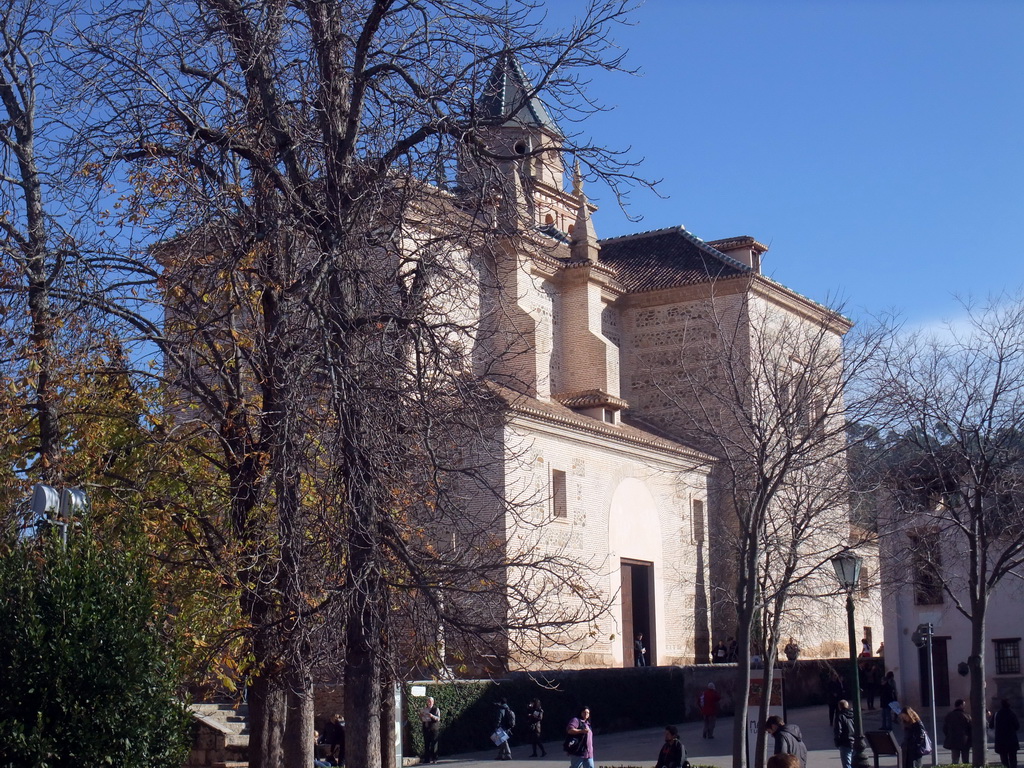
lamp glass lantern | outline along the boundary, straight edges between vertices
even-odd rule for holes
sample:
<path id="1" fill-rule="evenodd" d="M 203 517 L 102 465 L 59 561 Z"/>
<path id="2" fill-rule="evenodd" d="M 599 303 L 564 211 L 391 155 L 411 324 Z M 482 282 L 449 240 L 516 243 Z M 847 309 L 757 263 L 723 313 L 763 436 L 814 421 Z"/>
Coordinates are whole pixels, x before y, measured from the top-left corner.
<path id="1" fill-rule="evenodd" d="M 862 561 L 861 557 L 851 552 L 846 552 L 835 555 L 831 560 L 838 580 L 840 584 L 846 592 L 852 593 L 859 583 Z"/>

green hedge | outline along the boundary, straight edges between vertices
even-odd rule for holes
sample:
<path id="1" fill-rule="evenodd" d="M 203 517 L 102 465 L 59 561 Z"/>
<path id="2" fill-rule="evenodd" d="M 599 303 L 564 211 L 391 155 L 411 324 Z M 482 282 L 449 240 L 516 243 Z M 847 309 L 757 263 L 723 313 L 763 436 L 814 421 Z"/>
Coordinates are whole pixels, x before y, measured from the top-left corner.
<path id="1" fill-rule="evenodd" d="M 442 714 L 439 738 L 439 755 L 489 749 L 492 745 L 489 738 L 495 724 L 497 700 L 505 697 L 518 718 L 512 745 L 527 743 L 526 707 L 533 698 L 539 698 L 545 711 L 542 736 L 543 741 L 562 741 L 566 724 L 585 704 L 591 708 L 591 719 L 596 733 L 607 733 L 681 722 L 685 719 L 686 692 L 680 667 L 646 667 L 565 671 L 511 675 L 504 679 L 491 681 L 446 681 L 414 683 L 427 686 L 427 696 L 433 696 Z M 406 734 L 406 755 L 421 755 L 423 746 L 418 714 L 426 699 L 409 695 L 411 683 L 405 688 Z"/>

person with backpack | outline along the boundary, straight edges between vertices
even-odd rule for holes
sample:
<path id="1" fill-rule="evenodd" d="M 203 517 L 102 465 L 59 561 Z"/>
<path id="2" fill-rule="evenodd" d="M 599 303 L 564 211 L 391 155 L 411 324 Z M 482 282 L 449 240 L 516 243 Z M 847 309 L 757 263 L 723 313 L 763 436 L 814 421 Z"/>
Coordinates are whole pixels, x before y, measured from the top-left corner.
<path id="1" fill-rule="evenodd" d="M 572 718 L 568 724 L 566 730 L 567 737 L 563 746 L 570 758 L 570 768 L 594 768 L 593 733 L 590 722 L 590 710 L 588 706 L 583 706 L 578 717 Z"/>
<path id="2" fill-rule="evenodd" d="M 802 733 L 799 727 L 795 725 L 787 725 L 781 717 L 775 714 L 767 719 L 765 726 L 766 732 L 774 737 L 774 754 L 792 754 L 799 758 L 802 768 L 806 768 L 808 750 L 802 739 Z"/>
<path id="3" fill-rule="evenodd" d="M 516 717 L 514 711 L 508 706 L 507 699 L 501 698 L 496 704 L 497 709 L 494 729 L 495 735 L 502 731 L 506 737 L 502 740 L 498 746 L 498 753 L 496 759 L 503 760 L 511 760 L 510 740 L 516 723 Z"/>

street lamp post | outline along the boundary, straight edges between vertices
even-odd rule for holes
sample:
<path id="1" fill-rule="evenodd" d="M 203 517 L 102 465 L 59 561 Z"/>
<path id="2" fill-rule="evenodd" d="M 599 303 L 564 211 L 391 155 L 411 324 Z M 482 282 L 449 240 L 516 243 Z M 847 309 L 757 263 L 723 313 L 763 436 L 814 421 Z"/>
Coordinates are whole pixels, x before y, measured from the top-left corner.
<path id="1" fill-rule="evenodd" d="M 862 558 L 849 551 L 834 556 L 831 560 L 840 585 L 847 593 L 846 604 L 850 660 L 852 671 L 852 706 L 854 718 L 855 738 L 853 764 L 855 768 L 869 768 L 870 764 L 865 750 L 866 742 L 864 734 L 861 706 L 857 643 L 855 626 L 853 593 L 859 582 Z"/>

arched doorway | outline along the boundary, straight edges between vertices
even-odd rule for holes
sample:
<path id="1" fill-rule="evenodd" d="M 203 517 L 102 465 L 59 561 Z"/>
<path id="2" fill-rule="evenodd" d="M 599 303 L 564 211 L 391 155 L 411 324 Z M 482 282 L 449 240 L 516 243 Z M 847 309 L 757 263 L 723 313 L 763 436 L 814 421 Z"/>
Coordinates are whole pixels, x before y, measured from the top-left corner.
<path id="1" fill-rule="evenodd" d="M 646 662 L 652 665 L 657 664 L 658 640 L 657 604 L 660 590 L 658 584 L 662 546 L 658 510 L 653 496 L 643 481 L 636 478 L 626 478 L 620 482 L 613 493 L 609 517 L 609 550 L 614 561 L 618 561 L 619 625 L 621 629 L 621 656 L 623 666 L 632 666 L 634 662 L 634 637 L 642 631 L 646 650 Z"/>

